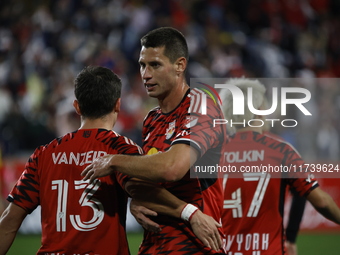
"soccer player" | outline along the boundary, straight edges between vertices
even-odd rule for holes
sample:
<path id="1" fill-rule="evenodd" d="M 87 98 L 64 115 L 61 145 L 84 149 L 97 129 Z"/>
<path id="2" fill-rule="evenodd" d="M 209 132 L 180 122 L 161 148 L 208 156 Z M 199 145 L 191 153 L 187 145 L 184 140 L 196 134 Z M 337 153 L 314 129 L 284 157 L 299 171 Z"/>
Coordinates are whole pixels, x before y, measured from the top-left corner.
<path id="1" fill-rule="evenodd" d="M 193 107 L 201 105 L 200 98 L 204 98 L 203 92 L 198 89 L 190 89 L 185 79 L 185 72 L 188 60 L 188 50 L 185 38 L 178 30 L 167 27 L 162 27 L 151 31 L 141 39 L 142 46 L 139 59 L 140 71 L 146 91 L 150 97 L 157 98 L 159 106 L 151 110 L 146 117 L 143 124 L 143 149 L 148 155 L 137 157 L 122 155 L 107 155 L 97 160 L 83 170 L 84 181 L 89 179 L 92 183 L 96 178 L 118 171 L 134 177 L 158 182 L 175 196 L 189 204 L 183 209 L 184 218 L 188 219 L 197 212 L 197 207 L 220 223 L 222 204 L 222 182 L 217 177 L 208 179 L 200 179 L 194 175 L 191 179 L 189 168 L 195 164 L 217 164 L 220 158 L 222 146 L 226 139 L 226 132 L 223 126 L 213 127 L 213 119 L 219 119 L 223 117 L 220 107 L 208 95 L 206 98 L 207 114 L 200 113 L 200 107 Z M 223 250 L 216 251 L 196 238 L 190 226 L 185 221 L 160 215 L 154 219 L 160 226 L 162 230 L 156 234 L 145 230 L 144 239 L 140 248 L 140 254 L 217 254 Z M 202 231 L 208 231 L 208 243 L 213 239 L 220 239 L 222 235 L 217 228 L 208 230 L 202 227 Z M 140 192 L 143 192 L 143 187 L 140 183 Z M 138 183 L 135 183 L 135 190 L 137 190 Z"/>
<path id="2" fill-rule="evenodd" d="M 75 98 L 73 105 L 76 111 L 81 117 L 81 125 L 79 129 L 54 140 L 47 145 L 38 147 L 30 157 L 21 176 L 7 198 L 10 203 L 0 219 L 0 255 L 5 254 L 10 247 L 20 226 L 26 215 L 32 212 L 39 205 L 41 206 L 42 232 L 41 246 L 37 254 L 105 254 L 128 255 L 129 251 L 125 230 L 127 196 L 122 186 L 127 177 L 117 173 L 98 179 L 91 184 L 87 181 L 82 181 L 79 176 L 85 165 L 90 163 L 96 158 L 108 154 L 123 154 L 138 155 L 142 154 L 142 149 L 129 139 L 116 133 L 112 129 L 116 121 L 120 106 L 121 80 L 111 70 L 101 67 L 87 67 L 80 72 L 75 80 Z"/>
<path id="3" fill-rule="evenodd" d="M 223 103 L 223 109 L 226 119 L 235 123 L 236 132 L 225 147 L 224 154 L 224 165 L 228 165 L 237 169 L 237 173 L 225 173 L 223 181 L 224 195 L 222 224 L 226 234 L 225 249 L 228 255 L 258 255 L 285 254 L 283 220 L 283 208 L 286 186 L 293 188 L 300 196 L 304 196 L 314 206 L 316 210 L 329 219 L 340 224 L 340 210 L 331 197 L 320 188 L 316 180 L 310 175 L 289 173 L 276 175 L 265 171 L 253 172 L 240 170 L 254 166 L 300 166 L 305 163 L 298 152 L 289 144 L 282 140 L 263 134 L 263 126 L 259 120 L 256 124 L 254 119 L 262 120 L 263 116 L 256 116 L 246 106 L 244 115 L 233 115 L 233 97 L 227 88 L 219 92 Z M 265 94 L 265 87 L 258 80 L 243 79 L 232 79 L 226 83 L 240 87 L 247 103 L 249 95 L 246 88 L 252 88 L 252 99 L 254 108 L 258 110 L 264 110 L 263 105 Z M 252 118 L 252 126 L 245 124 Z"/>
<path id="4" fill-rule="evenodd" d="M 306 201 L 305 197 L 300 196 L 295 190 L 292 186 L 289 190 L 292 196 L 292 200 L 290 209 L 289 214 L 287 226 L 285 230 L 285 246 L 287 255 L 297 255 L 297 248 L 296 241 L 302 219 L 304 213 Z M 270 124 L 266 121 L 262 129 L 262 134 L 275 138 L 278 140 L 284 140 L 279 136 L 270 132 Z M 267 98 L 264 98 L 264 108 L 268 110 Z"/>

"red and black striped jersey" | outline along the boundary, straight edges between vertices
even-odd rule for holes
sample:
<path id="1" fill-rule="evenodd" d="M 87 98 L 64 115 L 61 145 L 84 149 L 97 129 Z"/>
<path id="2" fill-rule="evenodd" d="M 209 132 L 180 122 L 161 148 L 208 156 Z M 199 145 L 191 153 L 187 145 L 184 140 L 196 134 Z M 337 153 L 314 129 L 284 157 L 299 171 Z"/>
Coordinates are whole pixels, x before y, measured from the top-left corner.
<path id="1" fill-rule="evenodd" d="M 127 154 L 138 155 L 142 154 L 142 149 L 129 139 L 114 132 L 102 129 L 86 129 L 69 133 L 62 137 L 55 139 L 47 145 L 38 147 L 30 157 L 21 176 L 7 198 L 11 202 L 23 208 L 30 214 L 37 206 L 41 205 L 42 241 L 38 254 L 129 254 L 129 250 L 125 230 L 125 226 L 127 202 L 127 195 L 122 187 L 129 177 L 117 173 L 97 179 L 92 185 L 87 181 L 82 181 L 80 174 L 84 168 L 98 157 L 108 154 Z"/>
<path id="2" fill-rule="evenodd" d="M 312 176 L 307 173 L 300 173 L 300 166 L 304 166 L 305 163 L 297 151 L 289 144 L 282 140 L 255 132 L 247 131 L 245 132 L 237 132 L 225 147 L 223 158 L 223 165 L 229 167 L 230 172 L 224 173 L 223 186 L 224 191 L 223 214 L 222 222 L 226 237 L 225 242 L 225 249 L 228 255 L 240 254 L 245 255 L 262 254 L 260 255 L 284 254 L 284 238 L 283 217 L 284 201 L 287 185 L 293 188 L 302 196 L 307 196 L 314 188 L 318 187 L 318 183 Z"/>
<path id="3" fill-rule="evenodd" d="M 198 89 L 194 89 L 188 91 L 178 106 L 172 111 L 168 113 L 164 114 L 158 106 L 149 112 L 144 121 L 143 136 L 143 148 L 146 154 L 151 154 L 165 152 L 174 144 L 182 143 L 195 148 L 200 153 L 200 157 L 197 163 L 202 162 L 206 164 L 216 164 L 220 161 L 222 147 L 226 137 L 225 127 L 221 126 L 213 127 L 213 119 L 219 119 L 223 118 L 219 105 L 202 91 Z M 216 253 L 202 244 L 196 237 L 192 231 L 189 224 L 180 219 L 162 216 L 158 216 L 154 220 L 161 225 L 162 231 L 158 233 L 145 232 L 144 239 L 140 248 L 140 254 L 214 254 Z M 221 180 L 214 176 L 208 179 L 201 179 L 196 176 L 190 176 L 189 168 L 187 173 L 180 181 L 163 183 L 160 184 L 180 199 L 197 206 L 205 213 L 211 216 L 219 222 L 221 218 L 222 204 L 222 185 Z M 206 102 L 206 114 L 202 114 L 201 101 L 203 98 Z"/>

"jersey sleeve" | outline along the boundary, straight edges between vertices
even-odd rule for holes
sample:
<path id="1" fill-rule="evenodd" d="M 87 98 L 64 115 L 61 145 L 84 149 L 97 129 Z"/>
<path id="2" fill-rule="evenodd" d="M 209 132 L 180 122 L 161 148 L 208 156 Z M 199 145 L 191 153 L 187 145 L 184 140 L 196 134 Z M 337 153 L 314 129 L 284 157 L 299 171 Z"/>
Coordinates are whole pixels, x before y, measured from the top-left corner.
<path id="1" fill-rule="evenodd" d="M 121 136 L 120 144 L 118 146 L 118 154 L 124 154 L 128 155 L 139 156 L 144 154 L 142 148 L 130 139 L 124 136 Z M 124 189 L 126 182 L 131 179 L 131 177 L 120 172 L 115 172 L 116 178 L 121 187 Z"/>
<path id="2" fill-rule="evenodd" d="M 295 148 L 287 144 L 289 153 L 285 153 L 285 157 L 283 162 L 283 166 L 284 165 L 288 166 L 291 170 L 288 174 L 288 178 L 287 180 L 289 185 L 301 196 L 306 196 L 314 189 L 319 186 L 317 180 L 315 179 L 313 174 L 306 172 L 305 166 L 305 162 Z"/>
<path id="3" fill-rule="evenodd" d="M 216 147 L 223 140 L 226 133 L 225 125 L 215 125 L 215 120 L 224 118 L 219 104 L 213 101 L 213 99 L 202 91 L 195 88 L 190 94 L 190 105 L 188 113 L 184 116 L 182 116 L 180 129 L 172 144 L 184 143 L 194 147 L 199 152 L 202 157 L 208 149 Z M 206 108 L 202 108 L 201 105 L 205 105 L 206 103 Z M 206 109 L 206 111 L 202 110 Z"/>
<path id="4" fill-rule="evenodd" d="M 36 208 L 40 203 L 39 199 L 40 185 L 38 175 L 38 159 L 40 154 L 43 147 L 37 148 L 31 156 L 25 165 L 25 168 L 23 172 L 13 188 L 7 198 L 8 201 L 14 203 L 25 210 L 29 214 L 36 209 Z"/>
<path id="5" fill-rule="evenodd" d="M 304 212 L 306 202 L 305 198 L 300 196 L 294 191 L 292 191 L 292 201 L 287 225 L 286 230 L 286 238 L 289 242 L 294 243 L 296 243 L 296 239 L 299 231 L 300 225 Z"/>

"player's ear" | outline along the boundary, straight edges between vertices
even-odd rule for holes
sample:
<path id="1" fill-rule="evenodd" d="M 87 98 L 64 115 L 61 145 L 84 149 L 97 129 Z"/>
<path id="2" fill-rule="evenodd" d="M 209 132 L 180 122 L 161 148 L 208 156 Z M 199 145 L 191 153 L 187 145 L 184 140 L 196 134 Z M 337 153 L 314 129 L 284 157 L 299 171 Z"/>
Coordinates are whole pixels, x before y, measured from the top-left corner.
<path id="1" fill-rule="evenodd" d="M 118 98 L 115 105 L 114 111 L 118 113 L 119 111 L 120 113 L 121 99 L 122 98 Z"/>
<path id="2" fill-rule="evenodd" d="M 177 59 L 175 65 L 176 63 L 176 70 L 177 74 L 184 73 L 185 70 L 187 65 L 187 61 L 185 57 L 181 57 Z"/>
<path id="3" fill-rule="evenodd" d="M 78 100 L 75 99 L 73 102 L 73 106 L 75 109 L 77 114 L 80 115 L 81 115 L 81 110 L 80 112 L 79 104 Z"/>
<path id="4" fill-rule="evenodd" d="M 263 115 L 256 115 L 255 114 L 254 119 L 259 119 L 264 120 L 265 116 Z M 265 106 L 266 104 L 264 101 L 261 106 L 260 106 L 258 110 L 266 110 Z"/>

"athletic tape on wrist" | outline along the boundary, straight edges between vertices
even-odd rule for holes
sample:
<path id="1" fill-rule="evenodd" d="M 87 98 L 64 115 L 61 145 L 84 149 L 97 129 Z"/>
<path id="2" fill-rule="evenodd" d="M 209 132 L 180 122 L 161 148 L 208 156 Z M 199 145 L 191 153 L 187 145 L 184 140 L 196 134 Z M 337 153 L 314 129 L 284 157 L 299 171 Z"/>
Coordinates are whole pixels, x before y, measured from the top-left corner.
<path id="1" fill-rule="evenodd" d="M 191 217 L 198 209 L 197 207 L 191 204 L 187 204 L 183 209 L 181 213 L 181 219 L 188 221 L 189 221 Z"/>

